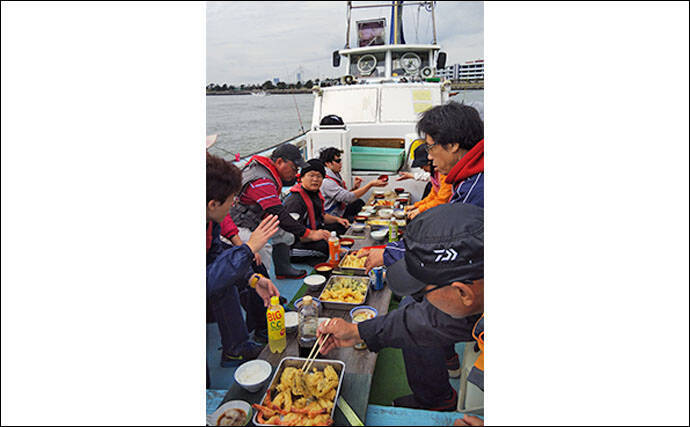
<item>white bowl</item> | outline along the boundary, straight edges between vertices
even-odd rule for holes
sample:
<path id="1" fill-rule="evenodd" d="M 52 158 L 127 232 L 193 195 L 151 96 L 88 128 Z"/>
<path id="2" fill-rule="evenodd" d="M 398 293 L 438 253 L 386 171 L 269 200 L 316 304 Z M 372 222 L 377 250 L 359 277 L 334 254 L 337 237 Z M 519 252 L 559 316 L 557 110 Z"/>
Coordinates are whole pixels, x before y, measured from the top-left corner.
<path id="1" fill-rule="evenodd" d="M 352 226 L 352 230 L 356 232 L 360 232 L 365 229 L 365 224 L 361 223 L 353 223 Z"/>
<path id="2" fill-rule="evenodd" d="M 368 218 L 369 217 L 372 215 L 372 211 L 366 210 L 368 211 L 363 210 L 361 211 L 360 211 L 358 215 L 361 216 Z"/>
<path id="3" fill-rule="evenodd" d="M 383 219 L 390 219 L 393 214 L 393 210 L 391 209 L 380 209 L 378 212 L 378 216 Z"/>
<path id="4" fill-rule="evenodd" d="M 384 229 L 373 231 L 370 234 L 373 239 L 376 240 L 380 241 L 384 239 L 388 233 L 388 229 Z"/>
<path id="5" fill-rule="evenodd" d="M 220 406 L 218 409 L 211 414 L 207 416 L 207 424 L 213 426 L 218 425 L 218 421 L 221 416 L 228 410 L 233 409 L 240 409 L 244 411 L 247 415 L 245 422 L 239 425 L 247 425 L 252 417 L 252 409 L 251 405 L 247 402 L 240 400 L 232 400 L 234 401 L 229 401 Z"/>
<path id="6" fill-rule="evenodd" d="M 305 284 L 310 288 L 317 288 L 324 285 L 326 281 L 326 279 L 323 275 L 314 274 L 308 276 L 304 278 L 304 284 Z"/>
<path id="7" fill-rule="evenodd" d="M 237 368 L 234 375 L 234 379 L 241 387 L 250 392 L 255 392 L 259 390 L 270 376 L 272 369 L 271 365 L 265 361 L 260 359 L 256 359 L 244 363 Z"/>
<path id="8" fill-rule="evenodd" d="M 366 206 L 362 208 L 362 212 L 367 212 L 371 213 L 375 212 L 376 208 L 377 207 L 371 206 Z"/>
<path id="9" fill-rule="evenodd" d="M 402 210 L 395 210 L 394 213 L 393 213 L 396 218 L 400 219 L 404 219 L 405 217 L 406 216 L 404 211 Z"/>
<path id="10" fill-rule="evenodd" d="M 285 322 L 286 332 L 289 333 L 296 331 L 299 321 L 299 315 L 297 311 L 285 311 Z"/>
<path id="11" fill-rule="evenodd" d="M 385 195 L 385 190 L 374 190 L 374 195 Z"/>

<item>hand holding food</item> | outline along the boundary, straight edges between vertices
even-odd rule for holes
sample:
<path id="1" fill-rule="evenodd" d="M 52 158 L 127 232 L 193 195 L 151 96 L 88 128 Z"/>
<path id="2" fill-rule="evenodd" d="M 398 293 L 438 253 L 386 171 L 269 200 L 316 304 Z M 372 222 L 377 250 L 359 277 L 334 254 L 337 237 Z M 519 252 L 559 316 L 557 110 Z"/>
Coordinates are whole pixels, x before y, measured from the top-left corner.
<path id="1" fill-rule="evenodd" d="M 382 266 L 383 264 L 383 254 L 385 249 L 379 248 L 374 248 L 376 249 L 371 249 L 368 253 L 365 263 L 364 267 L 367 274 L 375 267 Z"/>

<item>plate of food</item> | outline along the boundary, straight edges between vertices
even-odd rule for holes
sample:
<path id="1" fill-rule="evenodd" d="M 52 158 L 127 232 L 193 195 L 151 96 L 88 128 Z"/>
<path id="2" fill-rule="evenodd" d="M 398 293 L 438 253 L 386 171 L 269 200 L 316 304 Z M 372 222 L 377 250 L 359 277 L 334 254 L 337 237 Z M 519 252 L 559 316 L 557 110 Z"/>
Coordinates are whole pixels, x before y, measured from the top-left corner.
<path id="1" fill-rule="evenodd" d="M 207 425 L 216 426 L 244 426 L 248 424 L 251 419 L 252 413 L 252 408 L 249 403 L 241 400 L 233 400 L 225 403 L 210 415 L 207 416 Z"/>
<path id="2" fill-rule="evenodd" d="M 365 275 L 365 270 L 364 266 L 366 261 L 366 257 L 358 258 L 356 255 L 356 251 L 348 253 L 345 257 L 343 257 L 338 266 L 338 271 L 342 273 L 350 274 Z"/>
<path id="3" fill-rule="evenodd" d="M 336 402 L 339 395 L 345 370 L 345 363 L 338 360 L 328 360 L 314 359 L 309 372 L 303 373 L 301 369 L 307 359 L 295 357 L 286 357 L 281 360 L 261 403 L 252 405 L 256 412 L 253 420 L 254 424 L 262 426 L 269 425 L 308 425 L 327 426 L 333 424 Z"/>
<path id="4" fill-rule="evenodd" d="M 324 308 L 343 309 L 349 309 L 361 305 L 365 302 L 367 295 L 369 282 L 370 280 L 368 276 L 358 276 L 332 275 L 320 295 L 319 298 Z"/>

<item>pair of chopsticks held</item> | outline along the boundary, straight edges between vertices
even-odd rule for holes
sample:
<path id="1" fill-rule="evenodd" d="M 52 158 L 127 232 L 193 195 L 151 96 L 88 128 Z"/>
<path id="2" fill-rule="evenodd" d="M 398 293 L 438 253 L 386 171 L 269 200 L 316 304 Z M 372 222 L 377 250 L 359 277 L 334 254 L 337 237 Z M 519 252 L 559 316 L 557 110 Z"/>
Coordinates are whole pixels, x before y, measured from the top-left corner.
<path id="1" fill-rule="evenodd" d="M 322 340 L 317 339 L 314 345 L 301 369 L 302 372 L 304 373 L 308 372 L 311 366 L 321 350 L 323 346 L 331 334 L 327 333 Z M 325 323 L 327 326 L 331 319 L 328 319 Z"/>

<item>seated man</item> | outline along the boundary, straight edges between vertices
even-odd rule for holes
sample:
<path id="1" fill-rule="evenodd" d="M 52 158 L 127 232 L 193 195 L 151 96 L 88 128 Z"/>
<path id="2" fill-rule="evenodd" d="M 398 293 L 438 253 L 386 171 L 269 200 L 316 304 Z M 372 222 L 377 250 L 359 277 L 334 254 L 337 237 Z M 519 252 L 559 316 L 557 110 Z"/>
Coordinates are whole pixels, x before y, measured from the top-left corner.
<path id="1" fill-rule="evenodd" d="M 325 200 L 324 204 L 326 213 L 353 221 L 354 216 L 361 210 L 365 203 L 360 197 L 367 193 L 372 187 L 382 187 L 388 185 L 385 181 L 378 179 L 369 182 L 361 187 L 362 179 L 359 177 L 355 177 L 353 190 L 349 192 L 340 174 L 342 167 L 341 159 L 342 151 L 334 147 L 329 147 L 320 152 L 319 160 L 323 162 L 326 167 L 326 175 L 321 190 Z"/>
<path id="2" fill-rule="evenodd" d="M 241 186 L 241 173 L 238 168 L 223 159 L 207 154 L 206 173 L 207 200 L 206 209 L 207 230 L 206 235 L 206 274 L 207 302 L 218 325 L 223 349 L 220 366 L 226 367 L 235 365 L 247 360 L 255 359 L 264 347 L 249 340 L 249 332 L 255 329 L 255 336 L 261 330 L 266 329 L 265 308 L 272 295 L 279 295 L 278 290 L 268 278 L 255 274 L 252 268 L 252 261 L 255 255 L 278 230 L 278 218 L 270 214 L 259 224 L 246 243 L 230 248 L 220 240 L 221 223 L 228 213 Z M 247 293 L 245 304 L 241 303 L 240 291 Z M 242 314 L 242 304 L 247 312 L 247 323 Z"/>
<path id="3" fill-rule="evenodd" d="M 447 411 L 455 411 L 457 403 L 457 394 L 449 382 L 444 360 L 444 348 L 459 342 L 477 341 L 481 353 L 468 377 L 468 381 L 483 391 L 484 310 L 483 209 L 469 204 L 445 204 L 424 212 L 411 222 L 403 238 L 406 249 L 404 257 L 387 269 L 387 283 L 395 293 L 406 296 L 399 308 L 384 315 L 356 324 L 337 318 L 318 327 L 317 336 L 331 334 L 320 352 L 326 355 L 332 348 L 349 346 L 364 341 L 370 351 L 376 352 L 385 347 L 402 348 L 408 382 L 413 394 L 394 399 L 394 406 Z M 431 242 L 428 236 L 437 236 Z"/>
<path id="4" fill-rule="evenodd" d="M 289 195 L 284 202 L 285 209 L 302 224 L 309 229 L 329 229 L 343 235 L 349 226 L 349 221 L 344 218 L 337 217 L 324 212 L 324 200 L 319 190 L 323 182 L 325 174 L 325 167 L 319 159 L 312 159 L 300 170 L 301 182 L 292 187 Z M 295 257 L 315 257 L 319 258 L 328 257 L 329 253 L 328 242 L 324 240 L 312 241 L 305 241 L 296 236 L 296 242 L 292 247 L 291 255 Z"/>

